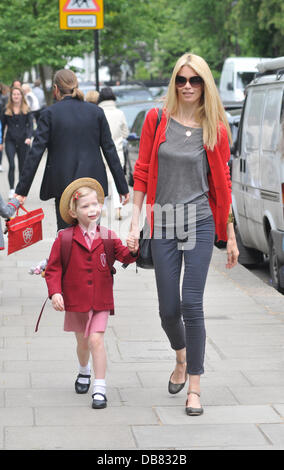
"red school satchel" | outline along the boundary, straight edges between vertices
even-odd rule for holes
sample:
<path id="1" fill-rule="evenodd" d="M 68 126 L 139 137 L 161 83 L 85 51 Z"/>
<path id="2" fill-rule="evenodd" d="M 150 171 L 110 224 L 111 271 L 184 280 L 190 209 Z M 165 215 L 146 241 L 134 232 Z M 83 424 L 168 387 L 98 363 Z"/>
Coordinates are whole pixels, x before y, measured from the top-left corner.
<path id="1" fill-rule="evenodd" d="M 25 248 L 41 240 L 42 240 L 42 219 L 44 218 L 44 214 L 42 208 L 31 211 L 28 211 L 21 205 L 17 211 L 15 217 L 6 222 L 8 233 L 8 255 L 14 252 Z M 25 214 L 20 216 L 18 214 L 20 208 L 25 211 Z"/>

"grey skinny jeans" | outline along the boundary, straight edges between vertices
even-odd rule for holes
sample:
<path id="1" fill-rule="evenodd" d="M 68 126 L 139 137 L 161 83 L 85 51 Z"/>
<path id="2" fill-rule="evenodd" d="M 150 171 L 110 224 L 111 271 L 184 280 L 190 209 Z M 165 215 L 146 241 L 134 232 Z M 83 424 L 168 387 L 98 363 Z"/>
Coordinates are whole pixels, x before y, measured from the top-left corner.
<path id="1" fill-rule="evenodd" d="M 151 239 L 151 247 L 154 264 L 159 303 L 159 310 L 162 326 L 174 351 L 186 347 L 187 367 L 188 373 L 192 375 L 200 375 L 204 373 L 204 362 L 206 334 L 204 321 L 203 302 L 203 296 L 208 270 L 212 255 L 215 233 L 214 218 L 211 216 L 196 223 L 196 242 L 194 248 L 182 250 L 178 249 L 178 239 Z M 182 263 L 184 258 L 184 274 L 182 282 L 182 298 L 180 298 L 180 283 Z"/>

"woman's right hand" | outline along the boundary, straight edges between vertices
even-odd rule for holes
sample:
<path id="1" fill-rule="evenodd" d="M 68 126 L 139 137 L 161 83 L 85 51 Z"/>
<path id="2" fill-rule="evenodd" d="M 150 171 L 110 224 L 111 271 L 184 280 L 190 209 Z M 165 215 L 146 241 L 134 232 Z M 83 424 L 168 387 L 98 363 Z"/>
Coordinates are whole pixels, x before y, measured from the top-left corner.
<path id="1" fill-rule="evenodd" d="M 53 308 L 57 311 L 63 311 L 65 310 L 64 305 L 64 301 L 62 295 L 58 293 L 57 293 L 53 295 L 51 301 L 52 299 L 52 304 Z"/>

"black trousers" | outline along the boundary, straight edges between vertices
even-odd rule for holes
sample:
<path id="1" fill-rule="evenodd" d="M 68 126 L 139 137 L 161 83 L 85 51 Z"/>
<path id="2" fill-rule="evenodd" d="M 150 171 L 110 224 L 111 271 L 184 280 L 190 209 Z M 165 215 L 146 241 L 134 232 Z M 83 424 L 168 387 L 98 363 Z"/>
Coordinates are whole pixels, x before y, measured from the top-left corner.
<path id="1" fill-rule="evenodd" d="M 10 189 L 15 188 L 15 154 L 17 154 L 18 159 L 19 175 L 19 179 L 21 174 L 26 156 L 29 146 L 24 143 L 25 142 L 17 143 L 11 140 L 6 140 L 5 145 L 6 154 L 7 156 L 9 165 L 8 178 Z"/>
<path id="2" fill-rule="evenodd" d="M 151 247 L 154 264 L 159 303 L 159 310 L 162 326 L 174 351 L 186 347 L 187 367 L 188 373 L 192 375 L 200 375 L 204 373 L 204 363 L 206 332 L 205 328 L 203 306 L 203 297 L 208 270 L 212 255 L 215 233 L 214 218 L 212 216 L 197 222 L 192 238 L 193 242 L 184 245 L 184 251 L 176 237 L 169 239 L 151 239 Z M 184 259 L 184 273 L 182 283 L 182 295 L 180 296 L 181 267 Z"/>
<path id="3" fill-rule="evenodd" d="M 67 224 L 62 218 L 60 214 L 59 208 L 60 198 L 55 198 L 55 208 L 56 212 L 57 226 L 57 230 L 60 230 L 68 227 L 71 226 Z"/>

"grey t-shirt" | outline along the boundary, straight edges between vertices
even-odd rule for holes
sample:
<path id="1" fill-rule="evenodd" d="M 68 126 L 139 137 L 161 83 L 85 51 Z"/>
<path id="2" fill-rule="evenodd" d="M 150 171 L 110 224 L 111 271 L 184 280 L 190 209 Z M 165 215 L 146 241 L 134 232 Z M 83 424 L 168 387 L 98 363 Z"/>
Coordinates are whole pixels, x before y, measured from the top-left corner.
<path id="1" fill-rule="evenodd" d="M 209 189 L 207 175 L 209 171 L 209 167 L 205 150 L 203 146 L 203 133 L 202 128 L 192 128 L 186 127 L 173 119 L 170 119 L 166 132 L 166 141 L 161 144 L 158 151 L 158 176 L 155 205 L 155 226 L 171 226 L 174 224 L 173 219 L 173 213 L 175 218 L 175 226 L 188 224 L 193 219 L 197 221 L 208 217 L 212 214 L 208 199 L 208 193 Z M 166 207 L 167 215 L 165 223 L 165 215 L 161 216 L 161 212 L 160 207 Z M 191 132 L 190 136 L 186 135 L 187 130 Z"/>

